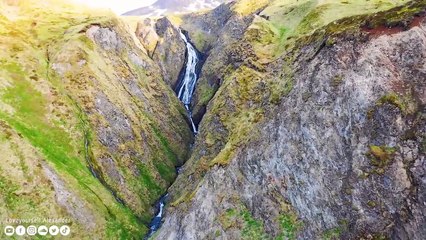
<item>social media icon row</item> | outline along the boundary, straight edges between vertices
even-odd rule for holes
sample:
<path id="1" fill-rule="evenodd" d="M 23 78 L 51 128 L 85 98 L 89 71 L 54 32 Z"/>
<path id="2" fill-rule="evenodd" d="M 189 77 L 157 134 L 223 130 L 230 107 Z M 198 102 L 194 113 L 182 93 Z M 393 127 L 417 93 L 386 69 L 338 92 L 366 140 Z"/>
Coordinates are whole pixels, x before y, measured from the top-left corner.
<path id="1" fill-rule="evenodd" d="M 15 228 L 12 226 L 6 226 L 4 230 L 5 235 L 8 236 L 12 236 L 15 234 L 19 236 L 23 236 L 26 234 L 30 235 L 28 236 L 33 236 L 37 234 L 37 233 L 42 236 L 46 236 L 48 234 L 55 236 L 59 234 L 63 236 L 67 236 L 69 235 L 71 231 L 70 227 L 65 225 L 60 227 L 54 225 L 49 227 L 45 226 L 39 226 L 38 228 L 35 226 L 29 226 L 26 228 L 23 226 L 18 226 Z"/>

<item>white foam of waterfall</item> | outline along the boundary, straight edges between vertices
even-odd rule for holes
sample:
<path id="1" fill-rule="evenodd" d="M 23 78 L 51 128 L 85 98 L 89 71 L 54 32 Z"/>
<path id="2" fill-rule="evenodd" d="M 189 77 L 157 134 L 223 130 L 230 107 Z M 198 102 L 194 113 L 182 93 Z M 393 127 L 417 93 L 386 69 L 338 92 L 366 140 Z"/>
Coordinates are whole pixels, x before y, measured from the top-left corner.
<path id="1" fill-rule="evenodd" d="M 192 118 L 192 114 L 190 108 L 191 101 L 195 88 L 198 78 L 196 71 L 197 69 L 197 65 L 200 60 L 198 56 L 197 52 L 193 45 L 189 42 L 185 34 L 180 30 L 180 36 L 184 41 L 186 45 L 187 51 L 187 61 L 183 78 L 182 77 L 180 88 L 178 92 L 178 97 L 183 103 L 189 114 L 190 119 L 194 134 L 198 132 Z"/>

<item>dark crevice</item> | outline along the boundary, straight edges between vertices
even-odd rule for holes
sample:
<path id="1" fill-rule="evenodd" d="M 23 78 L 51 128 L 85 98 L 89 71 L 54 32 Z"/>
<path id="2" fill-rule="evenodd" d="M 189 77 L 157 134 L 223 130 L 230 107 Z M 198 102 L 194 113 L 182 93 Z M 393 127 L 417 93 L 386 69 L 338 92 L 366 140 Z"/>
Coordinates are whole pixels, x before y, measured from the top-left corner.
<path id="1" fill-rule="evenodd" d="M 149 231 L 143 239 L 148 239 L 156 233 L 161 227 L 167 201 L 168 197 L 168 190 L 155 204 L 156 210 L 156 214 L 149 224 Z M 186 37 L 187 41 L 191 44 L 196 52 L 197 57 L 198 61 L 195 67 L 195 72 L 197 77 L 195 81 L 199 80 L 202 68 L 205 61 L 205 55 L 195 48 L 194 44 L 189 37 L 188 32 L 182 30 L 182 32 Z M 184 64 L 179 74 L 178 79 L 176 86 L 172 86 L 177 96 L 184 83 L 185 73 L 187 68 L 189 55 L 187 48 L 185 51 L 185 59 Z M 195 125 L 195 131 L 193 131 L 194 135 L 198 134 L 197 133 L 198 125 L 201 120 L 202 116 L 199 116 L 200 121 L 195 122 L 192 118 L 192 114 L 189 105 L 187 105 L 187 113 L 185 119 L 190 128 L 193 129 L 192 124 L 193 122 Z M 177 176 L 180 173 L 181 165 L 175 168 Z M 195 94 L 196 85 L 198 84 L 195 84 L 194 91 Z M 204 116 L 205 111 L 203 111 Z"/>

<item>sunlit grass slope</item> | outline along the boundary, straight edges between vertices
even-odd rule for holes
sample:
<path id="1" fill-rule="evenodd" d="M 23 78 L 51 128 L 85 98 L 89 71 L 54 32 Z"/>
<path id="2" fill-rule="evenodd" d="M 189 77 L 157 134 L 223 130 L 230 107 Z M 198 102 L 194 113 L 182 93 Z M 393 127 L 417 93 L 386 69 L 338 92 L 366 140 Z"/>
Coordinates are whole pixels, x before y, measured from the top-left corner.
<path id="1" fill-rule="evenodd" d="M 148 58 L 125 24 L 110 12 L 81 8 L 60 1 L 2 0 L 0 6 L 0 152 L 2 163 L 0 167 L 0 218 L 31 218 L 35 217 L 68 218 L 72 220 L 72 237 L 78 239 L 94 236 L 99 238 L 124 239 L 143 236 L 147 230 L 146 225 L 153 213 L 152 205 L 164 192 L 175 176 L 175 166 L 183 160 L 186 154 L 187 142 L 191 137 L 183 116 L 185 112 L 161 78 L 157 68 Z M 98 96 L 105 96 L 109 105 L 115 106 L 114 113 L 125 116 L 130 126 L 130 138 L 115 149 L 100 140 L 101 130 L 114 128 L 96 104 L 100 100 Z M 104 27 L 115 32 L 124 47 L 117 52 L 103 49 L 85 33 L 92 26 Z M 88 169 L 90 165 L 99 179 Z M 121 139 L 125 136 L 117 135 L 112 138 Z"/>

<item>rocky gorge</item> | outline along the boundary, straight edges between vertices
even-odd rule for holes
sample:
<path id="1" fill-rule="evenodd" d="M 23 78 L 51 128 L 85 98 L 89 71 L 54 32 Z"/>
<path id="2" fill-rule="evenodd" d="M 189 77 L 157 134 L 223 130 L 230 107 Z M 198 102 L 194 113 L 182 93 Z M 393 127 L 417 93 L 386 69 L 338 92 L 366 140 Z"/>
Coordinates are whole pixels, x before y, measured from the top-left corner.
<path id="1" fill-rule="evenodd" d="M 0 63 L 0 143 L 2 162 L 0 169 L 0 218 L 30 218 L 42 216 L 70 218 L 73 239 L 84 239 L 87 234 L 97 239 L 143 239 L 148 233 L 152 217 L 162 224 L 149 239 L 426 239 L 425 93 L 426 65 L 426 0 L 350 0 L 239 0 L 221 5 L 213 10 L 151 19 L 117 17 L 108 12 L 85 9 L 59 1 L 5 0 L 0 5 L 1 58 Z M 191 58 L 192 45 L 200 63 L 193 65 L 196 85 L 188 85 L 192 91 L 182 104 L 179 93 Z M 193 134 L 192 118 L 198 132 Z"/>

